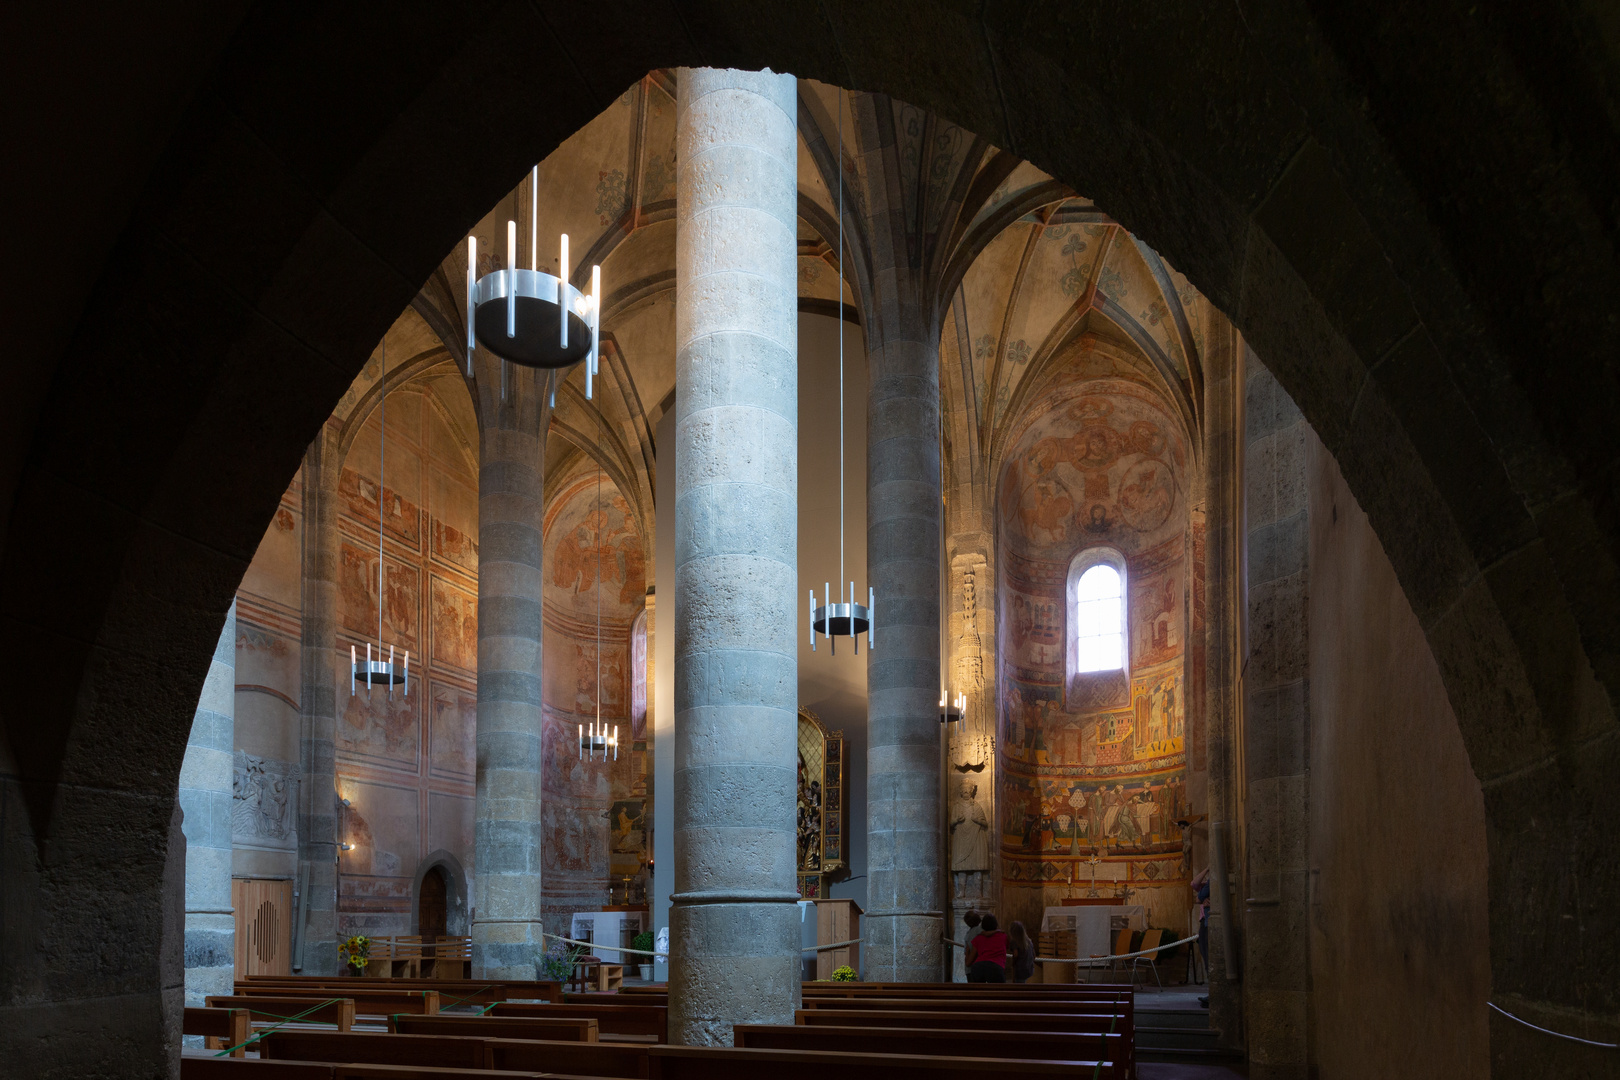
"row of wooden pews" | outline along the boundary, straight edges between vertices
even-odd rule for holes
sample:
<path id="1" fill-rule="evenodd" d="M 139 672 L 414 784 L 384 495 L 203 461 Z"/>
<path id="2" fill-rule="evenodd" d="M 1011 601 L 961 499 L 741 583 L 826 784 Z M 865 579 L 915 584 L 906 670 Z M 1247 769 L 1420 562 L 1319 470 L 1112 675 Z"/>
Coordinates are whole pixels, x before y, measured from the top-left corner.
<path id="1" fill-rule="evenodd" d="M 498 1001 L 454 1012 L 407 1009 L 382 1012 L 388 1031 L 356 1031 L 333 1022 L 333 1031 L 299 1027 L 274 1030 L 253 1044 L 259 1058 L 184 1057 L 181 1080 L 275 1080 L 279 1077 L 365 1078 L 369 1080 L 525 1076 L 620 1077 L 630 1080 L 760 1080 L 824 1080 L 830 1072 L 845 1080 L 1059 1075 L 1134 1080 L 1133 1016 L 1130 987 L 1043 984 L 1035 987 L 950 984 L 907 985 L 806 983 L 794 1025 L 736 1025 L 734 1048 L 668 1046 L 667 993 L 660 988 L 638 988 L 615 994 L 568 994 L 561 1000 Z M 323 994 L 351 990 L 357 980 L 328 980 L 340 985 L 302 985 L 303 995 L 285 995 L 289 983 L 237 985 L 238 997 L 281 1005 L 288 998 L 324 1006 Z M 187 1032 L 192 1034 L 192 1013 L 216 1012 L 240 1027 L 242 1014 L 262 1015 L 252 1007 L 188 1011 Z M 394 991 L 393 980 L 366 980 L 389 984 L 381 993 L 413 994 L 425 1002 L 429 986 Z M 347 998 L 360 1014 L 400 999 L 371 997 L 366 1006 Z"/>

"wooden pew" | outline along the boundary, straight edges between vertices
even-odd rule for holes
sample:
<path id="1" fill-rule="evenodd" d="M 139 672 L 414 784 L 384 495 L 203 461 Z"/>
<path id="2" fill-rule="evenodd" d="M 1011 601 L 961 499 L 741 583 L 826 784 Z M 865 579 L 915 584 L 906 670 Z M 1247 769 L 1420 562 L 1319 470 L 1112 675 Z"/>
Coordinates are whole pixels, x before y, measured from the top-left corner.
<path id="1" fill-rule="evenodd" d="M 487 1004 L 491 1001 L 517 999 L 559 1002 L 563 1001 L 563 985 L 555 980 L 477 980 L 414 978 L 365 979 L 365 984 L 375 989 L 400 990 L 437 990 L 445 1003 L 464 998 L 467 1004 Z M 261 988 L 283 986 L 347 991 L 358 981 L 352 977 L 320 976 L 250 976 L 235 983 L 237 987 Z"/>
<path id="2" fill-rule="evenodd" d="M 326 998 L 341 998 L 353 1001 L 356 1015 L 384 1016 L 396 1013 L 419 1015 L 436 1015 L 441 1009 L 441 998 L 437 990 L 378 990 L 366 985 L 352 985 L 382 981 L 353 979 L 347 985 L 333 989 L 310 987 L 245 988 L 242 983 L 237 984 L 238 1000 L 247 1000 L 272 998 L 282 1001 L 301 999 L 313 1004 Z"/>
<path id="3" fill-rule="evenodd" d="M 897 1011 L 865 1010 L 801 1009 L 795 1013 L 795 1025 L 818 1027 L 919 1028 L 954 1032 L 958 1030 L 987 1030 L 1007 1032 L 1052 1032 L 1068 1034 L 1118 1035 L 1122 1049 L 1116 1057 L 1131 1077 L 1135 1076 L 1134 1031 L 1118 1014 L 957 1012 L 929 1010 Z"/>
<path id="4" fill-rule="evenodd" d="M 250 1013 L 253 1020 L 268 1021 L 280 1021 L 292 1016 L 300 1016 L 299 1023 L 323 1023 L 335 1025 L 338 1031 L 346 1032 L 352 1029 L 356 1013 L 355 1002 L 349 998 L 324 1001 L 318 997 L 236 996 L 232 997 L 207 997 L 206 1003 L 210 1008 L 237 1009 Z"/>
<path id="5" fill-rule="evenodd" d="M 520 1080 L 548 1080 L 554 1075 L 546 1073 L 455 1069 L 432 1066 L 384 1065 L 356 1063 L 294 1062 L 186 1057 L 182 1059 L 181 1080 Z"/>
<path id="6" fill-rule="evenodd" d="M 605 1042 L 622 1037 L 647 1039 L 659 1043 L 668 1042 L 667 1006 L 635 1004 L 552 1004 L 505 1002 L 494 1006 L 490 1015 L 501 1017 L 594 1017 Z"/>
<path id="7" fill-rule="evenodd" d="M 933 1056 L 970 1057 L 1108 1062 L 1101 1075 L 1117 1080 L 1128 1080 L 1127 1069 L 1133 1056 L 1124 1036 L 1117 1033 L 1074 1033 L 955 1029 L 945 1030 L 840 1026 L 775 1025 L 734 1025 L 734 1040 L 737 1047 L 772 1049 L 829 1050 L 857 1053 L 891 1053 Z"/>
<path id="8" fill-rule="evenodd" d="M 1047 1014 L 1119 1015 L 1122 1021 L 1120 1031 L 1134 1035 L 1134 1001 L 1127 1001 L 1041 998 L 1036 1000 L 1006 1000 L 994 995 L 988 998 L 953 997 L 948 999 L 928 998 L 882 998 L 870 997 L 848 998 L 805 998 L 801 1004 L 804 1010 L 821 1010 L 936 1011 L 944 1013 L 972 1012 L 977 1013 L 1012 1014 L 1038 1011 Z"/>
<path id="9" fill-rule="evenodd" d="M 403 1034 L 448 1035 L 487 1038 L 530 1039 L 553 1041 L 595 1043 L 599 1041 L 598 1021 L 593 1017 L 530 1017 L 462 1016 L 441 1014 L 434 1017 L 421 1017 L 397 1015 L 389 1017 L 389 1032 Z"/>
<path id="10" fill-rule="evenodd" d="M 235 1048 L 231 1056 L 240 1058 L 246 1055 L 241 1046 L 251 1034 L 251 1016 L 249 1010 L 242 1008 L 218 1007 L 185 1007 L 183 1016 L 182 1035 L 205 1036 L 205 1048 L 212 1050 Z"/>
<path id="11" fill-rule="evenodd" d="M 490 1069 L 494 1064 L 486 1040 L 480 1038 L 359 1032 L 348 1033 L 281 1030 L 268 1034 L 258 1043 L 263 1057 L 270 1060 L 338 1062 L 353 1062 L 384 1065 L 435 1066 L 460 1069 Z"/>
<path id="12" fill-rule="evenodd" d="M 805 991 L 828 991 L 846 993 L 901 990 L 939 990 L 969 993 L 992 993 L 1008 991 L 1053 992 L 1091 991 L 1130 994 L 1134 992 L 1133 984 L 1126 983 L 1067 983 L 1053 984 L 1033 983 L 1015 984 L 958 983 L 832 982 L 815 981 L 803 983 Z"/>
<path id="13" fill-rule="evenodd" d="M 540 1071 L 553 1074 L 628 1078 L 632 1080 L 646 1080 L 649 1074 L 648 1059 L 649 1046 L 632 1044 L 600 1043 L 593 1044 L 500 1039 L 491 1039 L 486 1041 L 491 1050 L 495 1069 Z"/>
<path id="14" fill-rule="evenodd" d="M 333 1066 L 328 1063 L 268 1061 L 252 1058 L 198 1056 L 188 1053 L 181 1057 L 180 1080 L 333 1080 Z"/>
<path id="15" fill-rule="evenodd" d="M 842 1080 L 983 1080 L 987 1077 L 1051 1076 L 1072 1079 L 1088 1075 L 1095 1062 L 1014 1060 L 970 1057 L 847 1053 L 843 1052 L 712 1047 L 658 1046 L 649 1048 L 650 1080 L 828 1080 L 829 1076 Z"/>

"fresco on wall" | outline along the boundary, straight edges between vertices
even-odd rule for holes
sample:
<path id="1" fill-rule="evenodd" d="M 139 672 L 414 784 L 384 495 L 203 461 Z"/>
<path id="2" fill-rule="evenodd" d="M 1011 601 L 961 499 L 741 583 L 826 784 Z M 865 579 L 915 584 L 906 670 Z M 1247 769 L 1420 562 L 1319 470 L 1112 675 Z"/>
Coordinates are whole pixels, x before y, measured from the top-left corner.
<path id="1" fill-rule="evenodd" d="M 998 829 L 1009 917 L 1039 918 L 1039 909 L 1098 881 L 1112 895 L 1181 882 L 1182 836 L 1174 821 L 1188 813 L 1185 769 L 1187 524 L 1185 440 L 1165 401 L 1145 385 L 1113 377 L 1078 381 L 1053 389 L 1010 448 L 999 491 L 1001 611 Z M 1068 572 L 1073 556 L 1093 547 L 1106 547 L 1125 556 L 1128 663 L 1118 672 L 1086 673 L 1068 671 Z M 1152 903 L 1179 904 L 1166 893 Z"/>
<path id="2" fill-rule="evenodd" d="M 478 568 L 478 545 L 475 536 L 463 532 L 435 517 L 432 521 L 432 554 L 435 559 L 447 563 L 476 576 Z"/>
<path id="3" fill-rule="evenodd" d="M 457 587 L 435 574 L 432 578 L 431 600 L 433 644 L 433 660 L 469 671 L 477 671 L 477 594 Z"/>
<path id="4" fill-rule="evenodd" d="M 391 696 L 381 685 L 368 690 L 362 681 L 352 696 L 347 678 L 341 680 L 338 689 L 337 749 L 340 754 L 408 767 L 414 772 L 417 762 L 419 746 L 418 720 L 421 700 L 421 683 L 419 677 L 413 669 L 408 696 L 397 686 Z M 348 671 L 349 650 L 343 649 L 339 657 L 339 673 Z"/>
<path id="5" fill-rule="evenodd" d="M 431 689 L 431 741 L 430 768 L 435 774 L 471 781 L 475 775 L 476 692 L 471 689 L 435 680 Z"/>
<path id="6" fill-rule="evenodd" d="M 370 545 L 344 538 L 339 547 L 338 606 L 340 625 L 365 640 L 375 641 L 378 632 L 377 617 L 377 554 L 374 535 Z M 421 654 L 418 638 L 420 572 L 417 566 L 405 564 L 391 554 L 384 557 L 382 628 L 382 639 L 400 649 L 410 649 L 419 661 Z"/>

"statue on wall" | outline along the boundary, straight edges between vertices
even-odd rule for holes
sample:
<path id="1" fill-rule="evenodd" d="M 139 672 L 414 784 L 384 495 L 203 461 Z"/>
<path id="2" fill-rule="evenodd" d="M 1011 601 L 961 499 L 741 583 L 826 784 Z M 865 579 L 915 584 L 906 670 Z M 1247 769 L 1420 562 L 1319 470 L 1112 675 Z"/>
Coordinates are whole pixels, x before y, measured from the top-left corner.
<path id="1" fill-rule="evenodd" d="M 953 804 L 950 817 L 950 840 L 951 864 L 957 896 L 982 893 L 982 875 L 990 869 L 989 836 L 989 817 L 977 799 L 977 783 L 969 777 L 963 777 L 960 782 L 958 797 Z"/>

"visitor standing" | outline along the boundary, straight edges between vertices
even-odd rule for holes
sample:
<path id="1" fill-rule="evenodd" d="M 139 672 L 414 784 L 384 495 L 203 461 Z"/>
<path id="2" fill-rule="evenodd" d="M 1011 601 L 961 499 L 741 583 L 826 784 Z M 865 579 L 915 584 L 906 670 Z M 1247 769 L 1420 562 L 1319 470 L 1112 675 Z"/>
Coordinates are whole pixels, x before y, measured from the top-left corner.
<path id="1" fill-rule="evenodd" d="M 1010 924 L 1008 935 L 1011 951 L 1010 971 L 1013 983 L 1026 983 L 1034 973 L 1035 953 L 1035 944 L 1020 921 L 1015 921 Z"/>
<path id="2" fill-rule="evenodd" d="M 966 959 L 968 970 L 967 981 L 978 983 L 1006 983 L 1008 939 L 1006 932 L 999 929 L 999 924 L 993 914 L 985 914 L 980 921 L 980 932 L 968 944 Z"/>

